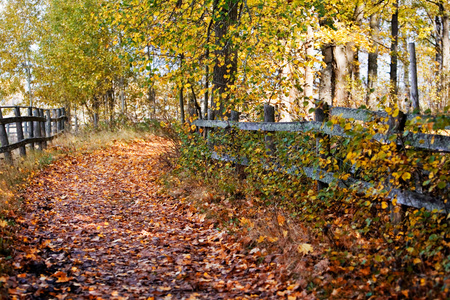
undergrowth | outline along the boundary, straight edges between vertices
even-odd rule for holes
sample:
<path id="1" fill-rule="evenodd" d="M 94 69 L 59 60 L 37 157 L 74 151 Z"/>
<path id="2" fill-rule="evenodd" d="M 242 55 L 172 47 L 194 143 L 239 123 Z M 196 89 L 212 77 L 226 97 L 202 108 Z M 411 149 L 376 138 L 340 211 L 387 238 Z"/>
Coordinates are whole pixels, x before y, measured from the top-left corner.
<path id="1" fill-rule="evenodd" d="M 317 191 L 316 183 L 300 173 L 281 173 L 261 165 L 260 161 L 265 161 L 264 139 L 256 133 L 239 138 L 240 146 L 234 147 L 237 136 L 229 134 L 214 140 L 214 135 L 207 141 L 198 133 L 187 127 L 180 131 L 176 142 L 179 146 L 179 155 L 170 174 L 162 179 L 168 191 L 176 196 L 193 201 L 200 212 L 215 220 L 217 226 L 239 235 L 249 250 L 261 254 L 261 260 L 275 260 L 284 264 L 286 275 L 296 279 L 302 288 L 315 296 L 323 299 L 334 298 L 445 298 L 449 295 L 450 281 L 450 214 L 433 212 L 421 209 L 391 205 L 383 194 L 369 193 L 338 187 L 333 183 L 326 189 Z M 223 149 L 236 155 L 256 155 L 260 152 L 259 160 L 248 161 L 246 166 L 238 165 L 230 161 L 220 162 L 211 158 L 212 150 L 219 154 Z M 438 166 L 431 157 L 432 167 L 438 179 L 434 182 L 432 176 L 424 185 L 430 186 L 429 191 L 441 186 L 448 167 L 447 156 L 440 156 Z M 293 145 L 315 143 L 313 138 L 291 138 L 284 136 Z M 385 168 L 381 160 L 364 160 L 364 155 L 360 161 L 380 169 Z M 297 162 L 305 161 L 307 155 L 301 147 L 296 147 Z M 392 211 L 403 217 L 398 223 L 391 218 Z M 402 174 L 412 172 L 401 165 Z M 379 176 L 375 171 L 361 176 Z M 408 184 L 399 177 L 398 184 Z M 354 152 L 359 151 L 354 145 L 350 145 Z M 309 160 L 311 164 L 323 162 Z M 342 154 L 335 152 L 334 159 Z M 395 154 L 387 154 L 395 158 Z"/>

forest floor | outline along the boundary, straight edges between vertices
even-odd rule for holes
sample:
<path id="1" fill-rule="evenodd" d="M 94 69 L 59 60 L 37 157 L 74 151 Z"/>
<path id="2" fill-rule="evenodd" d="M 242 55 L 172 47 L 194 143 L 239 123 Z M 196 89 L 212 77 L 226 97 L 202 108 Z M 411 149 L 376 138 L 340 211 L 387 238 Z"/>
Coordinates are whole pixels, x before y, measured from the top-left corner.
<path id="1" fill-rule="evenodd" d="M 157 178 L 167 171 L 159 156 L 166 150 L 166 141 L 156 136 L 150 139 L 125 142 L 115 142 L 113 146 L 73 156 L 69 154 L 48 166 L 30 178 L 28 186 L 23 192 L 23 212 L 15 217 L 17 228 L 11 262 L 12 274 L 0 276 L 0 281 L 6 288 L 11 299 L 281 299 L 304 299 L 307 295 L 298 284 L 288 280 L 272 255 L 263 256 L 258 248 L 247 247 L 233 235 L 218 229 L 214 222 L 198 211 L 196 207 L 181 199 L 164 194 Z"/>

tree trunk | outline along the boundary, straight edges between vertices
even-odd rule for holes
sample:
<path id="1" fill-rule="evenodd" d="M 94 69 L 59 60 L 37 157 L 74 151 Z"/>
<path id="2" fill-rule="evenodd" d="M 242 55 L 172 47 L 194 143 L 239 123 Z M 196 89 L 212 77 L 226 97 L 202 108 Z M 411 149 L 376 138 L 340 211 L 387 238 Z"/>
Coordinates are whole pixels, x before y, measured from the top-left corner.
<path id="1" fill-rule="evenodd" d="M 373 94 L 375 91 L 377 82 L 378 74 L 378 56 L 379 48 L 378 44 L 379 40 L 380 20 L 379 15 L 376 13 L 370 16 L 370 20 L 371 36 L 374 44 L 373 49 L 368 56 L 368 63 L 367 86 L 368 89 L 366 99 L 366 105 L 369 109 L 370 103 L 374 98 Z"/>
<path id="2" fill-rule="evenodd" d="M 114 112 L 115 100 L 114 89 L 111 89 L 107 92 L 107 96 L 109 108 L 109 122 L 110 130 L 113 130 L 114 126 Z"/>
<path id="3" fill-rule="evenodd" d="M 122 114 L 126 114 L 126 104 L 125 99 L 124 82 L 124 77 L 122 77 L 119 79 L 120 91 L 120 96 L 121 108 L 121 112 Z"/>
<path id="4" fill-rule="evenodd" d="M 416 56 L 415 45 L 414 43 L 410 43 L 408 44 L 408 48 L 410 55 L 410 67 L 411 87 L 411 94 L 410 92 L 413 109 L 415 113 L 420 113 L 419 98 L 418 88 L 417 71 Z"/>
<path id="5" fill-rule="evenodd" d="M 397 77 L 398 55 L 398 16 L 398 1 L 395 1 L 394 6 L 394 12 L 392 16 L 391 23 L 391 52 L 390 73 L 391 95 L 392 101 L 397 102 L 398 87 L 397 82 Z"/>
<path id="6" fill-rule="evenodd" d="M 404 80 L 406 92 L 406 98 L 404 102 L 405 106 L 404 108 L 401 108 L 408 113 L 411 111 L 412 104 L 411 101 L 411 89 L 410 78 L 411 78 L 409 69 L 410 67 L 410 59 L 408 58 L 403 61 L 404 69 L 403 67 L 404 73 Z"/>
<path id="7" fill-rule="evenodd" d="M 350 81 L 350 87 L 347 93 L 347 101 L 353 99 L 354 88 L 358 83 L 360 78 L 359 59 L 359 49 L 357 49 L 354 42 L 348 42 L 345 46 L 347 61 L 347 70 L 348 72 L 347 77 Z M 353 17 L 353 21 L 355 25 L 360 26 L 364 15 L 364 4 L 358 1 L 355 7 Z"/>
<path id="8" fill-rule="evenodd" d="M 442 52 L 443 80 L 442 78 L 443 86 L 443 97 L 441 105 L 444 107 L 447 105 L 450 97 L 450 41 L 449 26 L 450 24 L 448 12 L 445 11 L 441 1 L 440 7 L 440 11 L 442 7 L 442 27 L 443 25 L 442 32 Z"/>
<path id="9" fill-rule="evenodd" d="M 333 56 L 333 46 L 329 44 L 322 46 L 322 54 L 324 58 L 325 68 L 322 68 L 320 75 L 319 96 L 319 100 L 327 103 L 328 105 L 333 106 L 334 90 L 335 84 L 334 86 L 335 77 L 334 79 Z"/>
<path id="10" fill-rule="evenodd" d="M 334 99 L 335 105 L 340 105 L 344 104 L 344 105 L 348 106 L 347 80 L 349 73 L 349 66 L 348 61 L 346 55 L 346 50 L 344 45 L 337 45 L 333 48 L 334 64 L 335 80 L 334 85 L 335 83 L 335 88 Z"/>
<path id="11" fill-rule="evenodd" d="M 307 30 L 306 53 L 306 59 L 308 63 L 306 64 L 305 71 L 305 79 L 304 94 L 305 98 L 311 99 L 312 101 L 313 97 L 314 75 L 313 69 L 311 64 L 309 63 L 312 59 L 314 55 L 314 47 L 313 34 L 313 30 L 311 26 L 308 26 Z"/>
<path id="12" fill-rule="evenodd" d="M 74 122 L 75 130 L 75 134 L 78 134 L 79 129 L 78 118 L 77 111 L 77 107 L 75 104 L 74 109 Z M 50 133 L 49 136 L 51 135 Z"/>
<path id="13" fill-rule="evenodd" d="M 180 121 L 183 125 L 185 121 L 184 101 L 183 88 L 183 86 L 182 85 L 179 90 L 179 97 L 180 115 Z"/>
<path id="14" fill-rule="evenodd" d="M 181 83 L 181 85 L 179 88 L 179 101 L 180 113 L 179 118 L 180 116 L 180 121 L 183 125 L 185 122 L 185 117 L 184 104 L 183 87 L 183 83 Z M 182 53 L 180 56 L 180 68 L 182 67 L 184 56 Z"/>
<path id="15" fill-rule="evenodd" d="M 449 26 L 450 24 L 448 12 L 445 11 L 442 2 L 440 5 L 440 12 L 442 15 L 442 62 L 444 73 L 445 73 L 450 71 L 450 43 Z M 444 74 L 447 75 L 448 78 L 448 74 Z"/>
<path id="16" fill-rule="evenodd" d="M 204 87 L 205 89 L 204 100 L 203 115 L 206 120 L 210 117 L 206 115 L 209 113 L 208 112 L 209 90 L 209 79 L 210 75 L 209 60 L 208 62 L 210 55 L 209 45 L 211 34 L 211 30 L 214 18 L 212 18 L 208 26 L 207 32 L 207 36 L 206 45 L 207 45 L 205 55 L 205 63 L 206 61 L 205 68 L 205 83 Z M 214 16 L 214 11 L 213 9 L 212 15 Z"/>
<path id="17" fill-rule="evenodd" d="M 156 117 L 156 95 L 154 87 L 154 83 L 150 83 L 152 84 L 149 84 L 148 93 L 148 97 L 149 105 L 152 106 L 153 111 L 154 112 L 149 114 L 150 119 L 155 119 Z M 150 53 L 150 45 L 147 45 L 147 51 L 148 61 L 152 61 L 152 59 Z M 180 69 L 181 67 L 183 56 L 181 56 Z M 151 75 L 152 74 L 148 75 L 151 76 Z"/>
<path id="18" fill-rule="evenodd" d="M 97 96 L 95 96 L 93 100 L 93 121 L 94 129 L 98 129 L 99 123 L 99 114 L 100 102 Z"/>
<path id="19" fill-rule="evenodd" d="M 237 22 L 238 14 L 238 4 L 241 0 L 228 0 L 222 1 L 218 0 L 214 0 L 213 9 L 218 12 L 218 19 L 215 25 L 215 42 L 217 49 L 215 52 L 215 63 L 213 73 L 213 81 L 214 83 L 213 94 L 215 94 L 214 112 L 215 116 L 221 119 L 225 116 L 226 111 L 225 110 L 230 98 L 228 87 L 234 83 L 237 70 L 237 50 L 235 46 L 232 42 L 232 39 L 229 35 L 229 27 Z"/>

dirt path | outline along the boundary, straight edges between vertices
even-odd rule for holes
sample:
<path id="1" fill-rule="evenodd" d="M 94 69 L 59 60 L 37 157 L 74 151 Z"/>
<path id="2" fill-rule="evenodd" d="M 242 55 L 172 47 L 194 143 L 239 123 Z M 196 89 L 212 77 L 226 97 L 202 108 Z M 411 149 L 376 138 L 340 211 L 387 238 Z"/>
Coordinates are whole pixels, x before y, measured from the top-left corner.
<path id="1" fill-rule="evenodd" d="M 163 170 L 157 158 L 163 150 L 164 141 L 156 137 L 148 141 L 141 140 L 128 143 L 116 143 L 112 148 L 74 157 L 67 157 L 51 165 L 34 178 L 24 194 L 25 214 L 18 221 L 19 225 L 18 244 L 15 250 L 13 266 L 17 275 L 8 278 L 9 292 L 12 299 L 251 299 L 296 299 L 296 286 L 282 281 L 277 274 L 277 265 L 242 247 L 233 237 L 215 229 L 214 224 L 207 220 L 192 207 L 158 193 L 159 188 L 155 181 Z"/>

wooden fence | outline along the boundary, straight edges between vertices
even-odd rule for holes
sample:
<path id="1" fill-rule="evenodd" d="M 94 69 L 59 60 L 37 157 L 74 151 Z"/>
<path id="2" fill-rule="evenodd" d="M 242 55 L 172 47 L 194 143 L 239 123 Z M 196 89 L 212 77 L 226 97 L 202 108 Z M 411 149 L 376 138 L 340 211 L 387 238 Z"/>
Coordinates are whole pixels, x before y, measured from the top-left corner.
<path id="1" fill-rule="evenodd" d="M 36 145 L 40 151 L 47 146 L 47 143 L 60 134 L 65 131 L 67 118 L 64 108 L 54 109 L 44 109 L 32 107 L 14 106 L 0 106 L 0 153 L 3 153 L 6 161 L 11 164 L 13 163 L 12 150 L 19 149 L 20 156 L 26 156 L 26 146 L 29 145 L 31 149 L 35 149 Z M 6 112 L 14 114 L 12 116 L 6 116 Z M 23 114 L 24 110 L 27 113 Z"/>
<path id="2" fill-rule="evenodd" d="M 213 128 L 232 129 L 246 131 L 257 131 L 269 133 L 280 132 L 291 132 L 314 133 L 316 137 L 316 154 L 325 157 L 330 155 L 329 139 L 323 137 L 334 136 L 353 139 L 340 125 L 326 125 L 330 116 L 335 116 L 349 120 L 367 122 L 379 120 L 387 123 L 388 129 L 386 134 L 376 134 L 372 136 L 372 140 L 385 144 L 389 142 L 392 135 L 396 135 L 395 141 L 399 147 L 405 147 L 429 152 L 450 153 L 450 136 L 416 132 L 404 131 L 406 121 L 420 120 L 424 123 L 439 122 L 445 130 L 450 130 L 450 117 L 435 118 L 431 116 L 407 115 L 400 112 L 397 117 L 393 118 L 383 111 L 377 112 L 367 110 L 338 107 L 328 108 L 326 104 L 321 104 L 315 110 L 315 121 L 303 122 L 275 122 L 273 106 L 265 105 L 264 110 L 264 122 L 238 122 L 239 115 L 233 112 L 229 121 L 199 120 L 194 121 L 194 125 L 201 128 L 213 130 Z M 396 199 L 398 204 L 430 210 L 437 210 L 441 212 L 450 212 L 450 201 L 434 198 L 415 191 L 397 189 L 392 187 L 387 197 L 391 199 Z M 328 172 L 317 167 L 305 167 L 291 166 L 289 168 L 277 166 L 275 162 L 272 166 L 266 164 L 265 168 L 294 175 L 302 174 L 318 182 L 319 189 L 324 188 L 339 178 L 338 172 Z M 366 191 L 374 187 L 374 184 L 350 177 L 344 180 L 340 178 L 337 183 L 339 187 L 351 188 L 360 191 Z M 220 155 L 212 150 L 212 158 L 217 160 L 228 161 L 243 165 L 248 165 L 248 157 L 234 157 L 230 155 Z M 265 138 L 267 147 L 270 147 L 270 135 Z"/>

